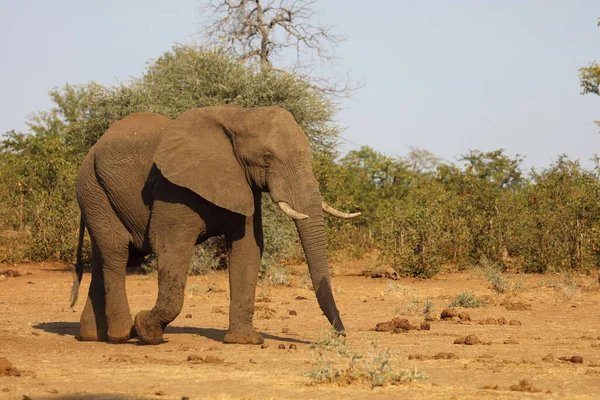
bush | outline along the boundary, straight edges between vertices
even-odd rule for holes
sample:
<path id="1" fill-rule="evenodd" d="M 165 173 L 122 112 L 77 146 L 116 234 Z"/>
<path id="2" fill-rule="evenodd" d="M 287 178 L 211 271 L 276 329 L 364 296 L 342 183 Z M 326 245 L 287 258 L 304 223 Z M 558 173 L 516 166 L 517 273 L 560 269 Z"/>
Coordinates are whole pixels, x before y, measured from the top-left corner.
<path id="1" fill-rule="evenodd" d="M 475 296 L 475 294 L 466 290 L 457 295 L 456 299 L 447 305 L 450 307 L 455 307 L 476 308 L 482 306 L 483 302 Z"/>

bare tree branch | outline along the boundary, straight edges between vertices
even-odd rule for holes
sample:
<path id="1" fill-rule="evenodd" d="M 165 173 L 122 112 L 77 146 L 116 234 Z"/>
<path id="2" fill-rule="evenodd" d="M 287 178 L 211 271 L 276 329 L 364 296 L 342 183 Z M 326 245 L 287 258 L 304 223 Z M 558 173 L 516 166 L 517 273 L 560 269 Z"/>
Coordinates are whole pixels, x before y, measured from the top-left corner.
<path id="1" fill-rule="evenodd" d="M 335 64 L 337 60 L 334 51 L 339 44 L 346 40 L 345 36 L 333 34 L 331 26 L 323 25 L 312 22 L 319 13 L 315 8 L 316 0 L 208 0 L 209 2 L 201 9 L 203 16 L 202 32 L 209 46 L 217 48 L 236 57 L 245 62 L 256 63 L 261 69 L 273 68 L 273 62 L 291 50 L 296 52 L 296 63 L 292 68 L 296 75 L 313 83 L 315 89 L 334 96 L 343 97 L 362 85 L 351 85 L 349 79 L 341 85 L 324 78 L 316 78 L 307 72 L 313 65 Z"/>

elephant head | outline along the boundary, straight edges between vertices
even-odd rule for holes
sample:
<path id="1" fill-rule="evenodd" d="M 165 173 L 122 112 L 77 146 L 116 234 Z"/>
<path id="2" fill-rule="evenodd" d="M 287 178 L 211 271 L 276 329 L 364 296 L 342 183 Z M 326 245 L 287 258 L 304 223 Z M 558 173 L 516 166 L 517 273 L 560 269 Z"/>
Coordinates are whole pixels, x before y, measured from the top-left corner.
<path id="1" fill-rule="evenodd" d="M 246 216 L 252 216 L 255 211 L 253 191 L 268 191 L 272 200 L 277 203 L 285 214 L 294 219 L 306 257 L 313 285 L 320 307 L 338 333 L 344 330 L 332 293 L 328 269 L 323 211 L 342 218 L 353 218 L 361 213 L 348 214 L 335 210 L 323 202 L 310 164 L 310 146 L 307 138 L 290 113 L 279 107 L 242 108 L 227 106 L 192 109 L 177 118 L 164 137 L 154 159 L 157 166 L 169 181 L 192 190 L 215 205 Z"/>

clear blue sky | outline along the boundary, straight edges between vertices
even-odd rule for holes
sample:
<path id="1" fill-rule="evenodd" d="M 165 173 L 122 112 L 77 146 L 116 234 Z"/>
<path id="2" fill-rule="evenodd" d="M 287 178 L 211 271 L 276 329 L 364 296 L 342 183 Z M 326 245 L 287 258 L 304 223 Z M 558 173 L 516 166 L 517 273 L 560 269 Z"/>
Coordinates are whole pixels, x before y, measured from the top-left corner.
<path id="1" fill-rule="evenodd" d="M 479 1 L 320 0 L 316 4 L 323 12 L 319 21 L 336 26 L 335 32 L 349 36 L 338 52 L 341 70 L 350 70 L 351 76 L 366 83 L 350 100 L 345 100 L 338 118 L 344 128 L 345 149 L 367 144 L 389 155 L 406 155 L 409 145 L 426 149 L 449 161 L 473 148 L 485 151 L 504 148 L 512 155 L 518 152 L 527 156 L 525 166 L 546 167 L 563 152 L 590 167 L 588 159 L 600 150 L 600 130 L 592 121 L 600 118 L 600 97 L 579 95 L 578 69 L 594 59 L 600 60 L 600 29 L 596 25 L 600 12 L 600 2 L 575 0 Z M 84 83 L 92 80 L 109 85 L 141 74 L 148 60 L 157 57 L 176 43 L 189 43 L 202 38 L 194 34 L 199 30 L 201 0 L 101 0 L 13 0 L 0 0 L 0 133 L 13 129 L 24 129 L 24 121 L 31 112 L 50 107 L 47 91 L 66 82 Z"/>

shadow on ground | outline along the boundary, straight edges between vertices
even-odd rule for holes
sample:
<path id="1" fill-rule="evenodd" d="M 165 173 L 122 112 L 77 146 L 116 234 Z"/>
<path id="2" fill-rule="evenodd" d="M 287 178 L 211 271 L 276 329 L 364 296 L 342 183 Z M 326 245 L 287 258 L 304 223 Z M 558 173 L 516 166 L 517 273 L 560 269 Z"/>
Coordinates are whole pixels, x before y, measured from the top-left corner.
<path id="1" fill-rule="evenodd" d="M 215 341 L 222 342 L 227 331 L 223 329 L 193 327 L 185 326 L 168 326 L 165 331 L 165 335 L 176 334 L 195 334 Z M 71 336 L 76 338 L 79 332 L 79 322 L 48 322 L 46 323 L 41 323 L 31 326 L 35 329 L 61 336 Z M 311 342 L 289 337 L 282 337 L 262 332 L 261 333 L 264 339 L 301 344 L 310 344 Z M 138 341 L 131 341 L 130 344 L 142 344 Z"/>

